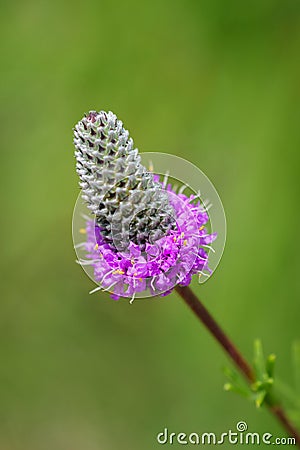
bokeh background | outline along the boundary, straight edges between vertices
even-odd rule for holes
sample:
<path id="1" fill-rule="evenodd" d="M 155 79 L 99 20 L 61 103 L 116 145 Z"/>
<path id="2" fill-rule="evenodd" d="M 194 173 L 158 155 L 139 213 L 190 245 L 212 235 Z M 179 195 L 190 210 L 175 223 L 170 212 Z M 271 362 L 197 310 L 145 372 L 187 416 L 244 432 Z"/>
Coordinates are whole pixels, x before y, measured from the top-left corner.
<path id="1" fill-rule="evenodd" d="M 105 294 L 87 295 L 94 285 L 75 262 L 71 231 L 72 210 L 79 191 L 74 167 L 72 127 L 88 109 L 110 109 L 118 115 L 129 129 L 140 150 L 169 152 L 192 161 L 208 175 L 220 193 L 227 214 L 228 234 L 224 257 L 213 278 L 203 285 L 194 284 L 195 291 L 251 360 L 253 339 L 261 337 L 267 353 L 274 352 L 278 355 L 277 372 L 280 378 L 292 384 L 291 344 L 299 335 L 299 230 L 300 3 L 294 0 L 212 1 L 172 0 L 144 2 L 135 1 L 3 1 L 0 15 L 1 51 L 1 242 L 0 371 L 0 450 L 80 450 L 157 449 L 156 436 L 165 426 L 171 431 L 224 432 L 235 427 L 236 421 L 245 420 L 251 431 L 285 434 L 266 410 L 258 411 L 244 399 L 223 391 L 224 378 L 222 367 L 228 363 L 226 357 L 176 294 L 160 299 L 136 301 L 132 306 L 126 301 L 114 302 Z"/>

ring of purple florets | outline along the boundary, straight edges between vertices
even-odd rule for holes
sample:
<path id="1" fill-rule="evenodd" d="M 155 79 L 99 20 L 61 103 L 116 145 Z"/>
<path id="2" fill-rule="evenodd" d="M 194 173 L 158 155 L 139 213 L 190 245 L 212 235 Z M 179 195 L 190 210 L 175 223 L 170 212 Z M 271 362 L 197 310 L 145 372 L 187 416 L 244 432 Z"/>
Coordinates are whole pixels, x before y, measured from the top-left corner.
<path id="1" fill-rule="evenodd" d="M 183 194 L 178 194 L 173 191 L 171 185 L 168 185 L 169 201 L 175 212 L 176 227 L 172 229 L 163 237 L 151 245 L 149 242 L 143 250 L 131 241 L 126 252 L 120 252 L 106 242 L 101 234 L 101 230 L 94 220 L 87 220 L 86 227 L 87 238 L 85 245 L 86 255 L 94 269 L 94 278 L 101 288 L 110 292 L 113 299 L 117 300 L 121 297 L 129 297 L 133 299 L 136 294 L 148 291 L 150 296 L 159 295 L 164 296 L 169 294 L 176 285 L 186 286 L 190 284 L 193 275 L 197 273 L 209 276 L 211 272 L 208 265 L 208 253 L 207 248 L 216 239 L 216 233 L 209 234 L 205 226 L 209 220 L 208 214 L 199 201 L 195 202 L 196 198 L 193 194 L 188 197 Z"/>

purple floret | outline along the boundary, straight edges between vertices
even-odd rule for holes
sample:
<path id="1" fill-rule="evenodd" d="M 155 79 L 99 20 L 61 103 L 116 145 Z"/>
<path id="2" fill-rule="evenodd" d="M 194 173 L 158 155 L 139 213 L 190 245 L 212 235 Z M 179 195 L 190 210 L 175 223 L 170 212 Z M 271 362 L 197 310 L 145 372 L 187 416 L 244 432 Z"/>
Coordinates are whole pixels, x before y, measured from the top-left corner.
<path id="1" fill-rule="evenodd" d="M 200 202 L 194 203 L 195 199 L 193 195 L 188 197 L 183 194 L 178 194 L 173 191 L 171 185 L 168 185 L 169 203 L 174 208 L 176 226 L 160 239 L 151 244 L 147 243 L 143 250 L 131 241 L 127 250 L 121 252 L 109 245 L 101 234 L 101 230 L 94 220 L 88 220 L 86 224 L 87 238 L 85 245 L 88 260 L 90 259 L 94 269 L 94 279 L 102 288 L 112 292 L 112 298 L 116 300 L 122 297 L 134 297 L 137 293 L 148 291 L 150 296 L 159 295 L 164 296 L 169 294 L 176 285 L 186 286 L 190 284 L 193 275 L 197 273 L 204 273 L 208 276 L 211 272 L 208 266 L 208 254 L 204 247 L 209 245 L 217 238 L 216 233 L 209 234 L 205 226 L 210 218 Z"/>

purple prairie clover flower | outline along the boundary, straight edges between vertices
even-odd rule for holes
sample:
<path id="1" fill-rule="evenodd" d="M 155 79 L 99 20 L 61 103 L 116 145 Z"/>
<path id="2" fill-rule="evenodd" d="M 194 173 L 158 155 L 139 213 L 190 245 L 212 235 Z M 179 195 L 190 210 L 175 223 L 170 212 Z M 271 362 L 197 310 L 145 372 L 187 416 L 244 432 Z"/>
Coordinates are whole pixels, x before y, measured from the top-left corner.
<path id="1" fill-rule="evenodd" d="M 75 126 L 74 135 L 75 153 L 83 198 L 94 216 L 86 221 L 86 239 L 85 246 L 87 263 L 93 265 L 94 279 L 100 286 L 94 290 L 103 289 L 111 292 L 114 299 L 129 297 L 133 300 L 138 293 L 146 293 L 150 296 L 169 294 L 176 285 L 188 286 L 194 274 L 209 276 L 208 249 L 216 237 L 216 233 L 210 234 L 205 226 L 209 220 L 208 214 L 197 196 L 177 193 L 170 184 L 165 188 L 165 183 L 160 183 L 159 176 L 151 173 L 141 164 L 139 155 L 128 132 L 112 112 L 92 111 Z"/>

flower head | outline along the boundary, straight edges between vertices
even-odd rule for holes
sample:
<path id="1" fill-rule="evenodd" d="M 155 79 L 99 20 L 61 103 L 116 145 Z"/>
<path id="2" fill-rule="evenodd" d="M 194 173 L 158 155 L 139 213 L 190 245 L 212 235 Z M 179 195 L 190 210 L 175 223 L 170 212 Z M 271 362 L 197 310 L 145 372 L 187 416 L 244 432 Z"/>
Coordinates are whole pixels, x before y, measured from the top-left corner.
<path id="1" fill-rule="evenodd" d="M 86 221 L 87 238 L 85 245 L 86 255 L 94 270 L 94 278 L 101 288 L 111 292 L 113 298 L 128 297 L 134 298 L 137 293 L 144 293 L 151 295 L 168 295 L 177 284 L 188 285 L 191 281 L 192 275 L 197 273 L 206 276 L 210 275 L 207 247 L 216 238 L 216 234 L 209 234 L 205 226 L 209 219 L 208 214 L 198 198 L 193 195 L 187 196 L 174 190 L 170 183 L 166 189 L 157 176 L 151 173 L 142 165 L 137 149 L 133 149 L 133 142 L 128 133 L 113 113 L 97 112 L 92 111 L 77 124 L 74 130 L 77 166 L 83 198 L 95 217 Z"/>
<path id="2" fill-rule="evenodd" d="M 170 206 L 166 192 L 161 188 L 160 184 L 154 181 L 153 176 L 140 162 L 140 157 L 127 130 L 125 130 L 121 121 L 111 112 L 98 112 L 92 111 L 76 124 L 74 132 L 75 155 L 77 162 L 76 167 L 80 180 L 80 186 L 82 190 L 82 197 L 87 203 L 94 216 L 103 236 L 118 249 L 125 249 L 130 242 L 144 246 L 147 242 L 156 240 L 163 236 L 171 227 L 173 209 Z"/>

